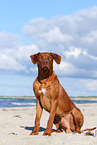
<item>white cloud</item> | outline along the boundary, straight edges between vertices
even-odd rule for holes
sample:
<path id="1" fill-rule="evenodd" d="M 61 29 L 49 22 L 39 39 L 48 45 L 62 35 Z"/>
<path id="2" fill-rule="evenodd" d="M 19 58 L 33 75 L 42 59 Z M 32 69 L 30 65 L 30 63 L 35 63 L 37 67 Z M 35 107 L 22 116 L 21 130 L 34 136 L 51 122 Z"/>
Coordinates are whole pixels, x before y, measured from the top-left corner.
<path id="1" fill-rule="evenodd" d="M 25 67 L 18 63 L 13 56 L 10 55 L 10 56 L 4 54 L 0 54 L 0 68 L 1 70 L 10 71 L 21 71 L 21 70 L 25 71 Z"/>
<path id="2" fill-rule="evenodd" d="M 79 81 L 84 83 L 84 87 L 85 85 L 87 89 L 93 91 L 97 91 L 97 80 L 89 79 L 87 80 L 83 80 Z"/>
<path id="3" fill-rule="evenodd" d="M 0 32 L 0 51 L 3 49 L 8 49 L 6 48 L 12 49 L 16 49 L 20 44 L 21 40 L 19 36 L 17 35 L 12 34 L 7 32 Z"/>
<path id="4" fill-rule="evenodd" d="M 56 44 L 67 42 L 73 39 L 72 36 L 71 36 L 67 34 L 62 34 L 62 33 L 59 28 L 55 26 L 55 27 L 48 32 L 46 34 L 46 32 L 41 35 L 41 38 L 46 40 L 48 44 L 49 42 L 49 44 L 52 43 L 58 43 Z"/>
<path id="5" fill-rule="evenodd" d="M 37 53 L 38 51 L 37 47 L 34 44 L 26 46 L 22 46 L 20 43 L 20 38 L 18 36 L 5 32 L 1 32 L 0 35 L 0 70 L 2 71 L 17 72 L 21 71 L 25 73 L 29 73 L 30 72 L 30 68 L 31 62 L 30 55 L 34 54 L 32 53 Z"/>
<path id="6" fill-rule="evenodd" d="M 60 65 L 56 64 L 54 60 L 54 71 L 55 71 L 57 75 L 66 76 L 71 75 L 71 71 L 73 75 L 76 69 L 73 65 L 67 62 L 61 61 Z"/>
<path id="7" fill-rule="evenodd" d="M 31 55 L 38 52 L 38 51 L 37 47 L 33 44 L 32 45 L 24 46 L 20 46 L 16 52 L 14 56 L 15 57 L 20 61 L 23 60 L 29 61 L 30 55 Z"/>
<path id="8" fill-rule="evenodd" d="M 31 40 L 32 44 L 27 46 L 24 46 L 20 44 L 20 38 L 17 36 L 9 33 L 3 32 L 0 33 L 0 57 L 2 58 L 0 64 L 0 69 L 9 70 L 22 71 L 28 73 L 32 72 L 35 73 L 36 71 L 36 66 L 32 66 L 31 61 L 29 56 L 40 51 L 53 52 L 57 53 L 62 56 L 62 61 L 60 65 L 55 64 L 54 67 L 55 71 L 57 71 L 59 75 L 77 77 L 95 77 L 97 78 L 97 28 L 97 8 L 96 6 L 89 9 L 85 9 L 75 13 L 71 15 L 63 16 L 57 16 L 50 19 L 41 18 L 33 19 L 24 25 L 23 29 L 23 33 Z M 5 57 L 6 59 L 6 64 L 5 61 Z"/>
<path id="9" fill-rule="evenodd" d="M 79 58 L 78 57 L 82 52 L 83 51 L 79 48 L 70 47 L 69 50 L 70 51 L 65 51 L 64 54 L 66 57 L 74 56 L 75 58 Z"/>

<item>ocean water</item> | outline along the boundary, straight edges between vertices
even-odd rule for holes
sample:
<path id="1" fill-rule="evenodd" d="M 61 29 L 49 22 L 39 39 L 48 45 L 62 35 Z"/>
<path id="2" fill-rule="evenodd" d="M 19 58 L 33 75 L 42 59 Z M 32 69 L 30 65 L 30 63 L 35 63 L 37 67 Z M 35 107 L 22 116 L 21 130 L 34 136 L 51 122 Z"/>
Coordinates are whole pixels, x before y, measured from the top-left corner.
<path id="1" fill-rule="evenodd" d="M 30 98 L 32 99 L 28 98 L 0 98 L 0 108 L 11 107 L 26 107 L 35 106 L 36 104 L 36 99 Z M 83 99 L 84 100 L 80 99 L 82 100 L 71 100 L 76 104 L 80 104 L 93 103 L 97 103 L 97 100 L 89 100 L 85 99 L 87 100 Z"/>
<path id="2" fill-rule="evenodd" d="M 9 107 L 24 107 L 35 106 L 36 104 L 36 99 L 32 99 L 31 97 L 31 99 L 27 98 L 0 98 L 0 108 Z"/>

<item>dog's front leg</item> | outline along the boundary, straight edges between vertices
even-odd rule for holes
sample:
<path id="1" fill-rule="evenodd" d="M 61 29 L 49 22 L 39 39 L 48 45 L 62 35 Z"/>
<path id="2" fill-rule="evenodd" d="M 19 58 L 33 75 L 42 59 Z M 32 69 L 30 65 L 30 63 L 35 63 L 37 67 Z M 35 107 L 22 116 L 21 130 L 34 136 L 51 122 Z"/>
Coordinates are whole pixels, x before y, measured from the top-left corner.
<path id="1" fill-rule="evenodd" d="M 39 130 L 40 120 L 42 113 L 43 109 L 41 105 L 40 104 L 39 99 L 37 99 L 36 110 L 36 115 L 35 122 L 35 126 L 33 132 L 30 133 L 30 135 L 38 135 Z"/>
<path id="2" fill-rule="evenodd" d="M 51 103 L 51 107 L 49 119 L 48 121 L 46 130 L 43 135 L 45 136 L 46 135 L 50 136 L 51 134 L 53 124 L 56 111 L 57 105 L 57 100 L 52 100 Z"/>

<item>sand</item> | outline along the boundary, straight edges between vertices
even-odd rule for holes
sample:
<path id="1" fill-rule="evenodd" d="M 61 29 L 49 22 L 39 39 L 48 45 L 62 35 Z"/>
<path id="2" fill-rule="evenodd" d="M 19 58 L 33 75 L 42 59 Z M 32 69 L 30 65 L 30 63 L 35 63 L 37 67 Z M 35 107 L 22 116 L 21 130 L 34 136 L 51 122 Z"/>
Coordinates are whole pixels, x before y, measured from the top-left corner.
<path id="1" fill-rule="evenodd" d="M 35 109 L 36 107 L 23 107 L 19 108 L 1 108 L 0 111 L 0 145 L 41 145 L 97 145 L 97 130 L 91 132 L 95 135 L 94 136 L 88 135 L 85 134 L 85 132 L 80 134 L 76 133 L 75 134 L 71 133 L 68 134 L 64 132 L 60 133 L 52 133 L 52 136 L 42 136 L 44 131 L 45 131 L 47 122 L 49 115 L 50 114 L 45 111 L 43 111 L 43 114 L 41 120 L 40 126 L 40 130 L 39 135 L 35 136 L 30 136 L 31 130 L 33 130 L 34 126 L 34 122 L 36 109 Z M 84 124 L 82 128 L 83 129 L 87 128 L 91 128 L 97 126 L 97 104 L 77 104 L 77 108 L 78 106 L 82 112 L 84 116 Z M 55 126 L 52 127 L 55 129 Z"/>

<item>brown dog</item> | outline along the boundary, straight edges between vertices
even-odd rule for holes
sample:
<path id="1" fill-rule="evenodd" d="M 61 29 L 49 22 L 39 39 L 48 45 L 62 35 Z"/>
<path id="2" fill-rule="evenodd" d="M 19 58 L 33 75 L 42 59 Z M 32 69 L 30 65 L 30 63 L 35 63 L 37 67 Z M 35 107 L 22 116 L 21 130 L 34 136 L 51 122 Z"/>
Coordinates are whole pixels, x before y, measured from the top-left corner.
<path id="1" fill-rule="evenodd" d="M 33 85 L 33 88 L 37 99 L 36 112 L 35 126 L 33 132 L 32 131 L 30 135 L 37 135 L 39 131 L 40 120 L 42 113 L 43 108 L 50 113 L 49 119 L 47 125 L 47 127 L 43 135 L 51 135 L 53 123 L 56 125 L 57 131 L 57 132 L 61 132 L 63 128 L 67 133 L 74 132 L 82 133 L 81 128 L 83 124 L 84 120 L 84 118 L 81 112 L 75 105 L 68 96 L 66 92 L 59 82 L 59 81 L 53 70 L 53 58 L 57 64 L 60 64 L 61 60 L 61 56 L 58 55 L 53 53 L 38 53 L 30 56 L 33 63 L 38 65 L 38 76 L 35 81 Z"/>

